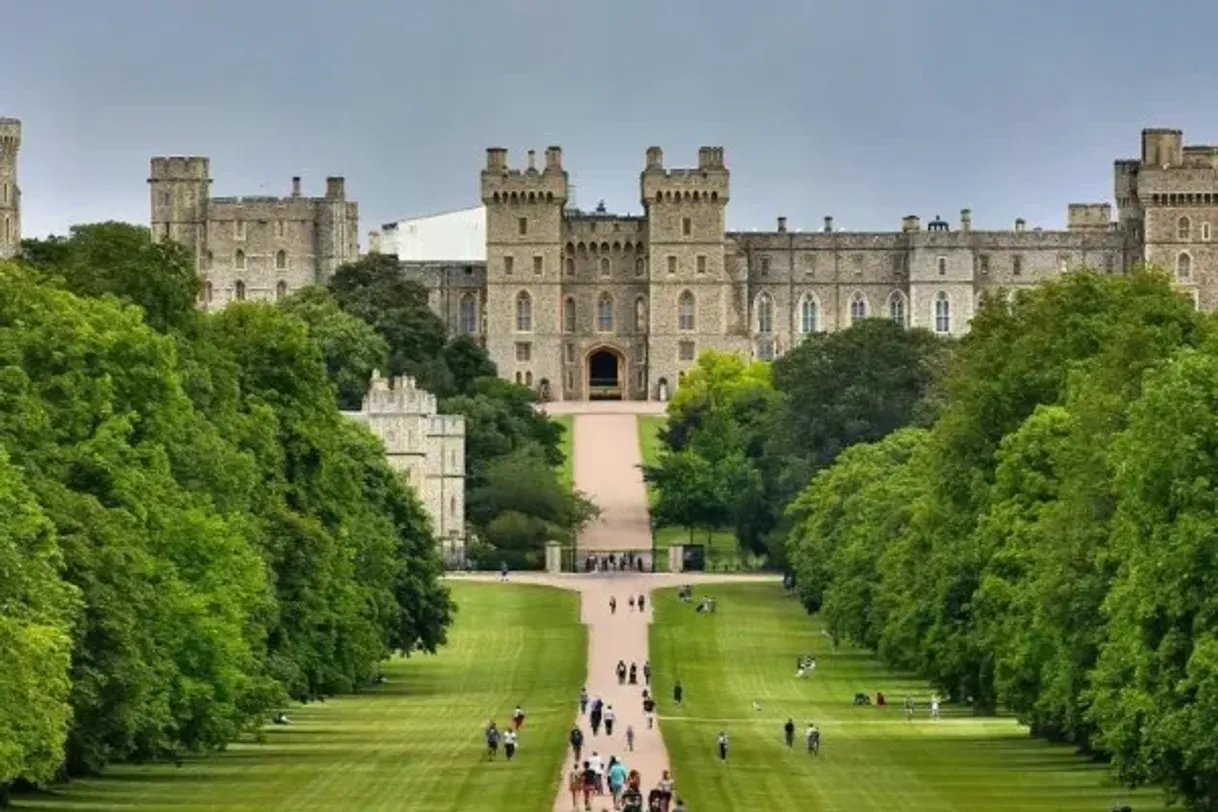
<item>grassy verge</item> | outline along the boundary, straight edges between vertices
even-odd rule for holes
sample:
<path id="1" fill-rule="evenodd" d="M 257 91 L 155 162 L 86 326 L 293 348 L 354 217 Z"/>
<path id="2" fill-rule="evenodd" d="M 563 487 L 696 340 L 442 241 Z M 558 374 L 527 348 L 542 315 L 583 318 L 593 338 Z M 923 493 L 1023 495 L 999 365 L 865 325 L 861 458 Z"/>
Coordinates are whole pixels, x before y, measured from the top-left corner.
<path id="1" fill-rule="evenodd" d="M 297 812 L 303 808 L 336 812 L 385 812 L 405 809 L 438 812 L 486 809 L 532 812 L 551 807 L 557 789 L 574 697 L 585 679 L 586 631 L 580 623 L 576 594 L 543 587 L 457 583 L 451 585 L 460 609 L 447 646 L 440 654 L 393 661 L 384 669 L 389 682 L 367 693 L 294 710 L 290 726 L 267 728 L 265 744 L 240 744 L 212 757 L 188 760 L 183 767 L 116 767 L 100 779 L 78 781 L 49 795 L 19 797 L 15 808 L 55 812 L 101 809 L 254 812 Z M 482 732 L 489 718 L 505 724 L 518 701 L 529 714 L 515 762 L 484 763 Z"/>
<path id="2" fill-rule="evenodd" d="M 558 415 L 548 418 L 554 422 L 563 426 L 564 432 L 560 447 L 563 453 L 563 461 L 558 470 L 559 482 L 570 491 L 574 487 L 573 476 L 573 439 L 574 419 L 573 415 Z"/>
<path id="3" fill-rule="evenodd" d="M 715 615 L 698 615 L 669 589 L 655 594 L 655 622 L 649 633 L 657 697 L 666 700 L 658 712 L 679 791 L 691 809 L 724 812 L 781 809 L 818 810 L 952 812 L 1005 812 L 1016 809 L 1061 812 L 1090 812 L 1128 803 L 1140 812 L 1164 809 L 1156 791 L 1128 793 L 1107 785 L 1105 768 L 1075 756 L 1071 749 L 1032 739 L 1012 719 L 976 718 L 949 705 L 938 722 L 927 719 L 928 688 L 921 682 L 894 674 L 861 650 L 832 651 L 818 624 L 774 584 L 705 586 L 718 601 Z M 851 706 L 854 693 L 883 691 L 892 704 L 885 708 Z M 822 750 L 818 758 L 808 754 L 801 738 L 809 721 L 822 730 Z M 808 652 L 819 660 L 810 679 L 795 679 L 797 657 Z M 722 729 L 730 738 L 729 761 L 718 762 L 715 738 Z M 786 749 L 781 728 L 789 717 L 797 724 L 796 747 Z M 683 707 L 674 708 L 670 700 L 674 679 L 679 677 L 686 691 Z M 901 707 L 906 694 L 918 701 L 918 713 L 908 721 Z"/>

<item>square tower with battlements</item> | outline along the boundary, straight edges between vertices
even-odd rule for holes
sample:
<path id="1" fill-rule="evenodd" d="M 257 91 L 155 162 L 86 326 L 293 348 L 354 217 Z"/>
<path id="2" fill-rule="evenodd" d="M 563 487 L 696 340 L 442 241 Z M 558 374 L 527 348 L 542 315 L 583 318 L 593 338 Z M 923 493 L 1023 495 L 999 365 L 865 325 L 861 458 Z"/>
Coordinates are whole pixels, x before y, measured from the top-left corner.
<path id="1" fill-rule="evenodd" d="M 0 118 L 0 259 L 15 257 L 20 248 L 21 236 L 21 193 L 18 181 L 18 160 L 21 143 L 21 122 L 14 118 Z"/>
<path id="2" fill-rule="evenodd" d="M 340 265 L 358 260 L 358 205 L 347 199 L 343 177 L 327 177 L 325 195 L 315 198 L 303 195 L 300 177 L 293 178 L 290 195 L 282 197 L 212 197 L 209 159 L 204 157 L 159 157 L 151 159 L 150 186 L 152 235 L 155 240 L 174 240 L 185 246 L 195 258 L 201 279 L 200 304 L 206 308 L 220 307 L 237 300 L 276 300 L 303 286 L 325 283 Z"/>

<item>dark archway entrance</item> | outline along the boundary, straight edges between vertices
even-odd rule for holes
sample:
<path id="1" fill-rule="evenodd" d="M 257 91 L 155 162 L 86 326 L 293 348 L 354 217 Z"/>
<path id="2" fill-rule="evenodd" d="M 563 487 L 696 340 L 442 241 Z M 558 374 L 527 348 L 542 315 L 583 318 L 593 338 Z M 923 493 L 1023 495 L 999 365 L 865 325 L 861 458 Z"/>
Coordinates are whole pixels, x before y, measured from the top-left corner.
<path id="1" fill-rule="evenodd" d="M 622 358 L 620 354 L 610 348 L 599 348 L 588 354 L 587 361 L 588 399 L 593 400 L 623 400 Z"/>

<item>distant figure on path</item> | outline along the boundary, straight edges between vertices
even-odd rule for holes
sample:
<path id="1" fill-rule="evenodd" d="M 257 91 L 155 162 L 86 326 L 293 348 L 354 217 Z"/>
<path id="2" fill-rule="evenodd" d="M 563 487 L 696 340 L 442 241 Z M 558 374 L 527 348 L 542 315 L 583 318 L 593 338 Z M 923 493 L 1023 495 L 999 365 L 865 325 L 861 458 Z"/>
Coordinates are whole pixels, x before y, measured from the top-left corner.
<path id="1" fill-rule="evenodd" d="M 592 730 L 594 736 L 598 735 L 602 719 L 602 712 L 600 700 L 598 699 L 593 702 L 591 711 L 589 715 L 589 719 Z"/>
<path id="2" fill-rule="evenodd" d="M 728 752 L 728 736 L 724 731 L 720 731 L 717 740 L 718 753 L 721 761 L 726 761 Z"/>
<path id="3" fill-rule="evenodd" d="M 906 696 L 904 700 L 904 710 L 907 721 L 913 718 L 915 711 L 915 704 L 912 696 Z"/>
<path id="4" fill-rule="evenodd" d="M 596 789 L 597 775 L 595 768 L 591 760 L 587 760 L 583 762 L 583 772 L 584 780 L 583 793 L 585 810 L 591 810 L 591 798 Z"/>
<path id="5" fill-rule="evenodd" d="M 504 745 L 506 760 L 511 761 L 515 755 L 517 743 L 517 735 L 515 731 L 509 730 L 504 733 Z"/>
<path id="6" fill-rule="evenodd" d="M 818 727 L 814 724 L 810 723 L 806 734 L 807 742 L 808 752 L 815 756 L 819 755 L 820 742 L 821 736 Z"/>
<path id="7" fill-rule="evenodd" d="M 494 760 L 497 754 L 499 744 L 500 734 L 493 719 L 489 724 L 485 732 L 485 738 L 487 746 L 487 754 L 488 760 Z"/>
<path id="8" fill-rule="evenodd" d="M 521 706 L 518 704 L 513 712 L 512 717 L 513 726 L 515 731 L 519 731 L 523 726 L 525 719 L 525 714 Z"/>
<path id="9" fill-rule="evenodd" d="M 638 605 L 639 611 L 644 611 L 645 605 L 645 596 L 642 594 L 640 594 L 637 601 Z"/>
<path id="10" fill-rule="evenodd" d="M 649 660 L 644 663 L 643 669 L 645 684 L 650 685 L 651 671 Z"/>
<path id="11" fill-rule="evenodd" d="M 587 713 L 587 711 L 589 700 L 589 696 L 586 687 L 581 689 L 579 698 L 580 714 L 583 715 Z"/>
<path id="12" fill-rule="evenodd" d="M 664 770 L 657 786 L 661 794 L 663 809 L 667 810 L 672 801 L 675 785 L 670 773 L 668 770 Z"/>
<path id="13" fill-rule="evenodd" d="M 577 725 L 572 727 L 568 739 L 573 752 L 574 761 L 577 765 L 581 762 L 582 750 L 584 742 L 584 735 L 581 729 Z"/>
<path id="14" fill-rule="evenodd" d="M 611 705 L 607 705 L 605 709 L 603 718 L 605 727 L 606 736 L 612 736 L 614 724 L 616 720 L 616 714 Z"/>
<path id="15" fill-rule="evenodd" d="M 627 667 L 624 661 L 620 660 L 619 661 L 615 669 L 619 685 L 625 684 L 627 673 Z"/>
<path id="16" fill-rule="evenodd" d="M 583 793 L 585 784 L 584 769 L 578 760 L 573 765 L 568 777 L 568 788 L 571 795 L 572 807 L 572 812 L 579 812 L 580 801 L 580 797 Z"/>
<path id="17" fill-rule="evenodd" d="M 621 796 L 626 783 L 627 774 L 627 770 L 624 764 L 612 756 L 607 773 L 607 778 L 609 789 L 614 801 L 615 807 L 619 807 L 621 803 Z"/>
<path id="18" fill-rule="evenodd" d="M 930 706 L 930 718 L 936 720 L 940 719 L 940 698 L 936 695 L 932 695 Z"/>
<path id="19" fill-rule="evenodd" d="M 632 594 L 628 599 L 629 608 L 632 612 L 635 608 L 635 600 Z"/>
<path id="20" fill-rule="evenodd" d="M 609 606 L 612 614 L 616 614 L 616 607 L 617 603 L 615 597 L 611 596 L 609 600 Z"/>
<path id="21" fill-rule="evenodd" d="M 628 725 L 625 731 L 626 742 L 628 751 L 633 752 L 634 750 L 635 733 L 632 726 Z"/>
<path id="22" fill-rule="evenodd" d="M 795 731 L 795 726 L 793 720 L 789 718 L 784 727 L 784 738 L 786 746 L 789 748 L 793 747 L 793 742 Z"/>
<path id="23" fill-rule="evenodd" d="M 632 662 L 629 667 L 628 678 L 628 683 L 631 685 L 637 685 L 637 664 Z"/>
<path id="24" fill-rule="evenodd" d="M 683 688 L 681 683 L 678 679 L 674 686 L 673 693 L 675 703 L 679 706 L 682 704 L 683 694 Z"/>
<path id="25" fill-rule="evenodd" d="M 507 581 L 508 579 L 509 569 L 507 563 L 502 561 L 500 571 L 501 581 Z"/>
<path id="26" fill-rule="evenodd" d="M 654 725 L 655 699 L 646 692 L 644 692 L 643 707 L 648 729 L 652 729 Z"/>

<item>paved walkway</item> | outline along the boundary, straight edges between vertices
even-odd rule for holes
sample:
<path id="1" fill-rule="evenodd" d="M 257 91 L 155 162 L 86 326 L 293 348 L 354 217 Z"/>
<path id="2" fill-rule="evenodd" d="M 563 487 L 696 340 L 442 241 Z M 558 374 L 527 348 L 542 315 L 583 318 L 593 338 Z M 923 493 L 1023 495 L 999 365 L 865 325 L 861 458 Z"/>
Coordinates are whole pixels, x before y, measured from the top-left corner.
<path id="1" fill-rule="evenodd" d="M 777 576 L 741 576 L 698 573 L 667 574 L 603 573 L 582 575 L 529 573 L 510 576 L 512 582 L 547 585 L 576 590 L 581 594 L 581 620 L 588 628 L 588 673 L 586 687 L 591 697 L 599 697 L 614 708 L 618 720 L 612 737 L 593 736 L 585 716 L 574 720 L 585 732 L 585 758 L 595 750 L 607 761 L 612 754 L 642 775 L 644 794 L 656 784 L 669 762 L 657 719 L 655 729 L 647 730 L 642 707 L 642 667 L 648 659 L 648 627 L 652 618 L 651 591 L 676 585 L 759 579 L 778 581 Z M 574 487 L 590 495 L 603 512 L 599 523 L 585 531 L 580 541 L 581 551 L 613 551 L 650 548 L 648 501 L 639 466 L 641 462 L 636 414 L 656 413 L 662 404 L 596 403 L 547 404 L 550 413 L 574 414 Z M 567 755 L 553 809 L 557 812 L 569 812 L 572 808 L 566 779 L 572 766 L 571 749 L 564 747 Z M 614 670 L 618 660 L 638 664 L 640 685 L 619 685 Z M 647 595 L 645 612 L 630 611 L 628 597 Z M 635 751 L 627 752 L 624 732 L 629 725 L 635 730 Z M 612 808 L 608 797 L 593 803 L 593 810 Z M 497 581 L 497 575 L 469 575 L 470 579 Z M 617 613 L 610 613 L 609 596 L 617 597 Z M 658 697 L 659 712 L 670 698 Z M 679 795 L 682 777 L 674 775 Z"/>

